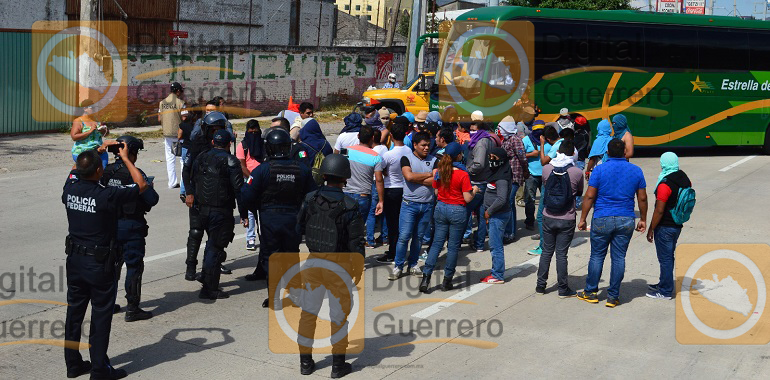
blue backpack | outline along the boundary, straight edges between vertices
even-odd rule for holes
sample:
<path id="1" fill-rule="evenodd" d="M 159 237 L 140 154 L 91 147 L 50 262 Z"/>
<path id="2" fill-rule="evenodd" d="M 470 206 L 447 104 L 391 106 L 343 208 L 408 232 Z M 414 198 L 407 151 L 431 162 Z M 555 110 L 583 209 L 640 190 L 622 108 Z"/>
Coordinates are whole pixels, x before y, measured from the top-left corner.
<path id="1" fill-rule="evenodd" d="M 567 170 L 574 165 L 570 164 L 562 168 L 554 168 L 546 183 L 543 196 L 545 208 L 552 214 L 562 214 L 569 211 L 575 201 L 575 196 Z"/>
<path id="2" fill-rule="evenodd" d="M 696 192 L 691 186 L 686 188 L 680 188 L 678 194 L 676 206 L 671 210 L 672 218 L 676 224 L 681 225 L 688 221 L 690 218 L 696 202 Z"/>

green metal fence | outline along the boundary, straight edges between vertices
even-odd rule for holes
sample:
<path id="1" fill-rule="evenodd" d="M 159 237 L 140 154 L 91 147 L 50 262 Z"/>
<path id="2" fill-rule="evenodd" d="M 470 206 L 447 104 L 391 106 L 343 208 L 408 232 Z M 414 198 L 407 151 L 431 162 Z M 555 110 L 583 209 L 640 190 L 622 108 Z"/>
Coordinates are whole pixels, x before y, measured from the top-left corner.
<path id="1" fill-rule="evenodd" d="M 68 122 L 38 122 L 33 117 L 33 109 L 44 112 L 51 109 L 44 96 L 33 96 L 32 85 L 32 75 L 36 73 L 36 68 L 32 61 L 32 33 L 28 32 L 6 31 L 0 31 L 0 114 L 2 118 L 0 122 L 0 135 L 56 130 L 66 126 Z M 73 88 L 72 96 L 75 96 L 76 83 L 65 85 Z M 50 78 L 53 81 L 67 81 L 59 76 Z M 67 36 L 57 36 L 56 39 L 62 39 Z M 62 85 L 62 83 L 48 83 L 52 85 Z M 76 70 L 76 65 L 72 65 L 71 70 Z"/>

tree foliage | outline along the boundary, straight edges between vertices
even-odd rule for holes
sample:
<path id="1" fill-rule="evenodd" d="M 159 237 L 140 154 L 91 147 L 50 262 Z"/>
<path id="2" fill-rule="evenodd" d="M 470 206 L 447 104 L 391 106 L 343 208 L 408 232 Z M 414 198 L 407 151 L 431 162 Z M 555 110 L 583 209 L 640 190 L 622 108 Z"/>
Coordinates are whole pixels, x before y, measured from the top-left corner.
<path id="1" fill-rule="evenodd" d="M 504 1 L 509 5 L 544 8 L 570 9 L 581 10 L 623 10 L 632 9 L 630 5 L 630 0 L 508 0 Z"/>

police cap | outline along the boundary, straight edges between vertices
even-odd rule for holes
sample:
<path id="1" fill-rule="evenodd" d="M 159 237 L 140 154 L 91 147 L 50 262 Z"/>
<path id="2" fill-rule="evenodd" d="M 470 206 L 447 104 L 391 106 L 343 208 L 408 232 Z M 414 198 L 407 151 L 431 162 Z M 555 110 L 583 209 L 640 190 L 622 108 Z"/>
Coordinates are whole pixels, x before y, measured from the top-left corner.
<path id="1" fill-rule="evenodd" d="M 332 154 L 325 157 L 320 168 L 320 173 L 324 175 L 347 179 L 351 178 L 351 171 L 349 159 L 341 154 Z"/>
<path id="2" fill-rule="evenodd" d="M 214 134 L 213 138 L 213 142 L 214 146 L 221 147 L 225 147 L 230 141 L 231 137 L 228 131 L 227 131 L 223 129 L 218 129 Z"/>

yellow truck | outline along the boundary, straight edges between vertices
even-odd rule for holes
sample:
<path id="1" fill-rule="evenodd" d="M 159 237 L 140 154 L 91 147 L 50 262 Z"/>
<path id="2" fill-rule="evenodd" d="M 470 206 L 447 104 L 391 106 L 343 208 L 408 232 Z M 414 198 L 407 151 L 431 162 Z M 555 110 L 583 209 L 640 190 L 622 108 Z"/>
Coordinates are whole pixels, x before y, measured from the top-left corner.
<path id="1" fill-rule="evenodd" d="M 398 89 L 375 89 L 367 91 L 363 93 L 363 103 L 380 108 L 384 106 L 399 114 L 406 112 L 411 112 L 415 114 L 422 110 L 429 111 L 430 99 L 430 92 L 434 82 L 435 72 L 424 72 L 407 84 Z"/>

